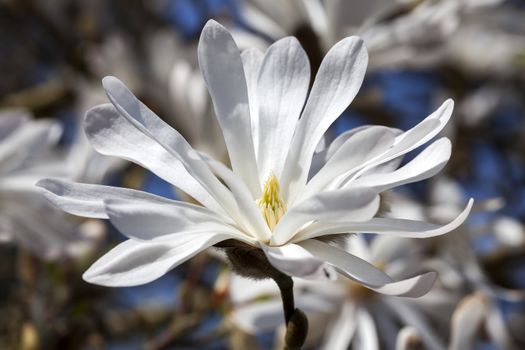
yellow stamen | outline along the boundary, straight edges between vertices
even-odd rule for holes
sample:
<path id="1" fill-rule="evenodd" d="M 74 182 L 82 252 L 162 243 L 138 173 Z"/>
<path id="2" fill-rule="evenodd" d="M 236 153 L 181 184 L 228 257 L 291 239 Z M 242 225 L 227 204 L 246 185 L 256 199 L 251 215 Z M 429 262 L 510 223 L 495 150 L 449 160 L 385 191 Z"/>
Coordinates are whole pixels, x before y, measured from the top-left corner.
<path id="1" fill-rule="evenodd" d="M 286 207 L 284 203 L 281 199 L 279 193 L 280 188 L 278 180 L 276 176 L 272 173 L 269 177 L 264 186 L 263 193 L 262 197 L 256 201 L 261 213 L 271 231 L 276 226 L 280 219 L 286 212 Z"/>

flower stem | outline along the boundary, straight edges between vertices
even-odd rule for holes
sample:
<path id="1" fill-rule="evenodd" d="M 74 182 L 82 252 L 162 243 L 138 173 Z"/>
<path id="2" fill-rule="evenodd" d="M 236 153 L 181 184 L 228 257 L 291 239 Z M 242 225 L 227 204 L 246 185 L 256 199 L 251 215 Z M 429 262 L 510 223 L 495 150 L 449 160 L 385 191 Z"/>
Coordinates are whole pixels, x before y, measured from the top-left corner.
<path id="1" fill-rule="evenodd" d="M 272 279 L 275 281 L 279 288 L 283 305 L 284 314 L 286 325 L 285 346 L 285 350 L 299 350 L 305 342 L 308 329 L 308 321 L 305 314 L 299 309 L 295 308 L 293 289 L 293 281 L 291 277 L 281 273 L 272 275 Z"/>
<path id="2" fill-rule="evenodd" d="M 274 277 L 274 280 L 279 287 L 282 301 L 286 325 L 288 324 L 292 316 L 295 309 L 294 297 L 293 292 L 293 281 L 291 277 L 284 274 L 279 275 Z"/>

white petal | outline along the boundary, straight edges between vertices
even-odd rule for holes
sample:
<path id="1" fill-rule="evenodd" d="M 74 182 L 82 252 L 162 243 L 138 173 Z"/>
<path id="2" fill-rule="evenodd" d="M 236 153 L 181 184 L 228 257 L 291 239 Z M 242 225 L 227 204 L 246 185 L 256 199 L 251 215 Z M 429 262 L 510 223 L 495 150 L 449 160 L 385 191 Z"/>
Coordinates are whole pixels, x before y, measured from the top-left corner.
<path id="1" fill-rule="evenodd" d="M 275 228 L 272 237 L 271 244 L 276 245 L 281 245 L 292 239 L 295 241 L 294 236 L 296 233 L 300 235 L 300 228 L 313 221 L 334 222 L 350 220 L 357 221 L 363 221 L 370 220 L 377 212 L 380 200 L 378 195 L 373 191 L 366 189 L 360 189 L 354 188 L 347 190 L 340 190 L 323 192 L 307 199 L 291 208 L 281 219 Z"/>
<path id="2" fill-rule="evenodd" d="M 279 178 L 299 116 L 304 105 L 310 81 L 310 68 L 307 55 L 296 38 L 288 37 L 278 41 L 270 46 L 265 55 L 260 68 L 256 91 L 259 110 L 258 117 L 258 145 L 257 162 L 262 184 L 272 172 Z"/>
<path id="3" fill-rule="evenodd" d="M 364 47 L 362 40 L 356 37 L 350 37 L 342 40 L 332 47 L 323 60 L 320 67 L 301 118 L 297 126 L 281 178 L 281 183 L 284 190 L 283 195 L 287 203 L 291 203 L 305 184 L 315 148 L 325 132 L 333 122 L 348 106 L 356 95 L 364 77 L 368 60 L 368 56 Z"/>
<path id="4" fill-rule="evenodd" d="M 275 298 L 274 299 L 259 301 L 245 304 L 235 308 L 232 313 L 231 318 L 232 322 L 243 331 L 249 334 L 255 335 L 274 330 L 284 324 L 284 320 L 282 306 L 282 302 Z"/>
<path id="5" fill-rule="evenodd" d="M 247 86 L 251 122 L 251 126 L 254 149 L 257 159 L 259 139 L 259 118 L 257 92 L 257 82 L 261 65 L 264 55 L 260 50 L 254 48 L 250 48 L 242 51 L 241 57 L 244 69 Z"/>
<path id="6" fill-rule="evenodd" d="M 466 297 L 462 300 L 454 312 L 451 319 L 451 337 L 449 349 L 454 350 L 469 349 L 473 347 L 481 328 L 482 324 L 488 313 L 488 301 L 480 294 L 475 294 Z"/>
<path id="7" fill-rule="evenodd" d="M 160 277 L 178 265 L 186 261 L 198 253 L 218 242 L 231 238 L 229 235 L 210 233 L 211 234 L 187 235 L 174 236 L 170 242 L 148 242 L 128 240 L 118 245 L 93 264 L 83 275 L 84 280 L 91 283 L 106 286 L 116 287 L 141 285 L 152 281 Z"/>
<path id="8" fill-rule="evenodd" d="M 291 276 L 309 279 L 327 279 L 332 280 L 336 278 L 333 269 L 301 246 L 294 244 L 288 244 L 281 247 L 261 246 L 271 264 L 276 268 L 286 274 Z"/>
<path id="9" fill-rule="evenodd" d="M 369 187 L 378 192 L 382 192 L 395 187 L 405 184 L 423 180 L 433 176 L 443 169 L 447 163 L 451 155 L 451 143 L 449 139 L 445 138 L 441 138 L 430 145 L 412 160 L 402 167 L 389 173 L 375 174 L 364 176 L 348 184 L 348 185 L 362 187 Z"/>
<path id="10" fill-rule="evenodd" d="M 351 222 L 342 223 L 318 222 L 314 223 L 303 230 L 295 239 L 303 239 L 338 233 L 371 233 L 395 235 L 400 237 L 419 238 L 426 238 L 438 236 L 449 232 L 457 228 L 465 221 L 469 214 L 473 204 L 473 199 L 471 199 L 464 210 L 452 221 L 445 225 L 436 225 L 421 221 L 387 218 L 374 218 L 366 222 L 359 223 Z"/>
<path id="11" fill-rule="evenodd" d="M 429 292 L 437 278 L 437 274 L 434 272 L 429 272 L 410 278 L 390 283 L 378 288 L 366 286 L 382 294 L 406 297 L 417 298 L 422 296 Z"/>
<path id="12" fill-rule="evenodd" d="M 109 218 L 106 212 L 105 207 L 104 200 L 115 199 L 130 200 L 134 200 L 146 202 L 150 201 L 155 203 L 160 201 L 173 202 L 168 199 L 161 197 L 155 196 L 146 192 L 123 188 L 108 186 L 78 183 L 71 182 L 57 179 L 43 179 L 35 185 L 40 187 L 43 194 L 51 203 L 63 210 L 71 214 L 85 217 L 107 219 Z"/>
<path id="13" fill-rule="evenodd" d="M 110 100 L 125 119 L 139 131 L 148 136 L 180 161 L 186 170 L 206 191 L 223 209 L 231 215 L 235 215 L 238 210 L 231 195 L 225 186 L 220 183 L 197 153 L 177 131 L 172 128 L 157 116 L 131 93 L 122 82 L 113 77 L 105 77 L 103 80 L 103 85 Z"/>
<path id="14" fill-rule="evenodd" d="M 154 139 L 135 127 L 129 120 L 119 113 L 110 105 L 101 105 L 90 109 L 87 113 L 84 123 L 85 132 L 95 150 L 102 154 L 126 159 L 134 162 L 150 170 L 160 177 L 177 187 L 204 205 L 220 212 L 221 207 L 211 196 L 208 192 L 186 169 L 176 155 L 166 149 Z"/>
<path id="15" fill-rule="evenodd" d="M 453 100 L 448 99 L 433 113 L 411 129 L 396 137 L 396 140 L 394 145 L 389 151 L 384 154 L 375 162 L 374 162 L 352 177 L 356 178 L 371 168 L 397 158 L 417 148 L 435 137 L 445 126 L 448 122 L 452 114 L 454 104 Z"/>
<path id="16" fill-rule="evenodd" d="M 47 151 L 56 144 L 61 134 L 62 129 L 59 123 L 48 120 L 40 120 L 25 123 L 14 129 L 0 144 L 0 163 L 2 163 L 2 172 L 13 170 L 24 162 L 28 157 L 35 158 L 42 153 Z"/>
<path id="17" fill-rule="evenodd" d="M 240 208 L 243 208 L 239 212 L 237 221 L 242 224 L 245 229 L 250 232 L 253 237 L 257 237 L 261 241 L 265 242 L 269 240 L 272 234 L 269 228 L 256 205 L 256 202 L 252 199 L 249 191 L 243 182 L 228 168 L 221 163 L 205 155 L 202 155 L 214 173 L 220 178 L 221 178 L 231 191 Z"/>
<path id="18" fill-rule="evenodd" d="M 323 242 L 311 239 L 301 242 L 298 245 L 308 252 L 314 257 L 335 267 L 337 271 L 349 278 L 370 287 L 371 286 L 382 286 L 393 281 L 389 276 L 366 261 L 346 252 L 343 250 Z"/>
<path id="19" fill-rule="evenodd" d="M 271 279 L 255 280 L 244 277 L 234 273 L 229 275 L 229 300 L 236 305 L 240 305 L 248 303 L 261 297 L 279 297 L 279 290 L 275 282 Z"/>
<path id="20" fill-rule="evenodd" d="M 311 195 L 319 192 L 339 177 L 346 174 L 351 173 L 365 166 L 369 162 L 389 149 L 393 144 L 396 134 L 395 129 L 379 126 L 362 129 L 348 137 L 344 143 L 338 146 L 332 147 L 332 144 L 327 153 L 328 160 L 324 167 L 308 182 L 304 192 L 299 195 L 299 198 L 307 198 Z M 333 150 L 337 147 L 336 151 Z"/>
<path id="21" fill-rule="evenodd" d="M 247 84 L 239 51 L 233 39 L 227 30 L 215 21 L 209 20 L 204 27 L 199 41 L 198 52 L 199 64 L 212 99 L 217 117 L 223 133 L 234 172 L 240 176 L 250 189 L 254 198 L 259 198 L 261 187 L 259 182 L 252 135 Z"/>
<path id="22" fill-rule="evenodd" d="M 107 214 L 111 222 L 118 230 L 129 238 L 140 240 L 158 240 L 169 241 L 173 236 L 182 234 L 195 235 L 203 233 L 216 232 L 228 233 L 250 244 L 255 244 L 255 240 L 249 238 L 243 233 L 224 223 L 223 219 L 213 212 L 205 208 L 187 203 L 152 197 L 146 200 L 136 199 L 131 200 L 111 199 L 104 201 Z"/>
<path id="23" fill-rule="evenodd" d="M 356 304 L 346 300 L 337 316 L 328 326 L 325 338 L 321 347 L 322 350 L 347 350 L 354 336 L 357 325 L 356 314 Z"/>
<path id="24" fill-rule="evenodd" d="M 418 304 L 412 305 L 405 302 L 409 300 L 403 300 L 391 298 L 382 298 L 379 304 L 383 309 L 396 315 L 402 323 L 416 329 L 422 345 L 425 349 L 434 350 L 444 350 L 445 347 L 442 341 L 436 333 L 434 328 L 428 321 L 426 316 Z M 436 310 L 434 305 L 432 312 Z M 448 299 L 450 299 L 450 295 L 447 295 Z M 417 301 L 419 302 L 425 299 L 422 299 Z"/>
<path id="25" fill-rule="evenodd" d="M 357 319 L 356 321 L 358 325 L 357 330 L 357 337 L 356 348 L 363 350 L 374 350 L 379 349 L 379 341 L 376 326 L 374 321 L 370 313 L 363 308 L 360 308 L 357 314 Z"/>

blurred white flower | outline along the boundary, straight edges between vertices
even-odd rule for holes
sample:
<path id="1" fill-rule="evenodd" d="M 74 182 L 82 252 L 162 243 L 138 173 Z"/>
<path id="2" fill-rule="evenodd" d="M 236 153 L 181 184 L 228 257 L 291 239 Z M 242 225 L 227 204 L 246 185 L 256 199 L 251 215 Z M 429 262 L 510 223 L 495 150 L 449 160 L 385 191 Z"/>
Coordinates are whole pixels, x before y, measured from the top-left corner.
<path id="1" fill-rule="evenodd" d="M 381 267 L 388 274 L 397 278 L 427 270 L 438 270 L 440 277 L 439 286 L 423 297 L 416 299 L 407 299 L 397 298 L 372 292 L 353 282 L 339 283 L 337 287 L 346 290 L 345 297 L 331 319 L 321 349 L 372 349 L 387 348 L 393 348 L 395 339 L 400 327 L 411 327 L 416 330 L 424 349 L 444 349 L 439 326 L 447 323 L 452 312 L 461 295 L 455 285 L 447 285 L 447 275 L 458 273 L 444 261 L 427 258 L 411 240 L 389 236 L 378 236 L 369 245 L 361 236 L 354 236 L 349 239 L 347 244 L 349 252 Z"/>
<path id="2" fill-rule="evenodd" d="M 474 349 L 479 341 L 486 342 L 488 341 L 502 349 L 518 349 L 517 345 L 513 344 L 509 337 L 508 331 L 503 323 L 501 312 L 495 305 L 492 305 L 487 297 L 480 293 L 475 293 L 466 296 L 459 302 L 450 319 L 450 335 L 447 346 L 442 348 L 451 350 Z M 411 326 L 407 326 L 399 331 L 396 341 L 396 350 L 403 350 L 420 349 L 425 344 L 422 334 L 416 327 Z"/>
<path id="3" fill-rule="evenodd" d="M 371 67 L 401 65 L 426 65 L 443 59 L 448 40 L 458 28 L 464 17 L 474 10 L 485 7 L 496 6 L 501 0 L 480 1 L 476 0 L 396 0 L 359 0 L 355 1 L 335 0 L 295 0 L 284 2 L 257 0 L 244 0 L 242 4 L 243 14 L 249 26 L 273 39 L 277 39 L 289 35 L 294 35 L 308 27 L 316 35 L 323 51 L 328 50 L 335 42 L 349 35 L 358 35 L 362 37 L 371 55 Z"/>
<path id="4" fill-rule="evenodd" d="M 278 333 L 284 333 L 285 321 L 282 315 L 282 303 L 279 289 L 273 281 L 267 279 L 255 281 L 232 273 L 229 278 L 228 287 L 229 302 L 231 303 L 231 309 L 228 314 L 228 318 L 235 327 L 250 335 L 256 335 L 271 331 L 278 330 L 276 340 L 277 344 L 285 338 Z M 309 331 L 305 346 L 318 344 L 325 330 L 325 326 L 330 317 L 337 309 L 340 303 L 341 294 L 338 289 L 326 289 L 326 282 L 309 281 L 302 279 L 294 279 L 294 293 L 296 297 L 296 306 L 305 312 L 309 321 Z"/>
<path id="5" fill-rule="evenodd" d="M 397 282 L 374 265 L 322 240 L 347 233 L 371 232 L 406 237 L 430 237 L 443 234 L 455 228 L 465 220 L 472 205 L 472 200 L 460 215 L 448 224 L 440 226 L 418 221 L 377 217 L 381 202 L 381 193 L 397 186 L 431 177 L 444 167 L 450 156 L 450 140 L 442 138 L 434 142 L 407 164 L 397 169 L 403 155 L 431 140 L 445 126 L 452 112 L 453 101 L 446 101 L 438 110 L 408 132 L 379 126 L 364 127 L 347 132 L 334 141 L 323 155 L 326 164 L 309 180 L 309 170 L 316 147 L 330 125 L 347 107 L 357 93 L 366 71 L 367 54 L 361 40 L 355 37 L 343 39 L 327 52 L 309 92 L 310 72 L 307 56 L 295 38 L 285 38 L 272 45 L 265 54 L 255 49 L 246 50 L 241 54 L 228 31 L 213 20 L 204 27 L 199 46 L 199 61 L 227 147 L 232 169 L 202 153 L 196 152 L 176 130 L 172 129 L 143 104 L 117 78 L 107 77 L 102 81 L 112 105 L 96 106 L 87 113 L 85 131 L 95 149 L 103 154 L 122 157 L 143 165 L 199 202 L 202 206 L 167 199 L 128 189 L 75 183 L 51 179 L 39 182 L 49 200 L 66 211 L 76 215 L 108 219 L 130 239 L 117 246 L 93 265 L 83 276 L 87 281 L 108 286 L 138 285 L 154 280 L 206 248 L 227 240 L 241 242 L 247 248 L 264 254 L 273 267 L 290 276 L 309 278 L 331 278 L 334 270 L 380 293 L 416 297 L 424 294 L 431 288 L 436 273 L 430 272 Z"/>
<path id="6" fill-rule="evenodd" d="M 99 240 L 104 228 L 92 223 L 80 226 L 75 222 L 68 220 L 68 216 L 52 206 L 43 198 L 34 184 L 40 179 L 50 176 L 70 178 L 70 169 L 62 156 L 58 155 L 55 146 L 61 134 L 61 128 L 58 123 L 48 120 L 31 120 L 27 111 L 2 111 L 0 118 L 0 241 L 16 242 L 40 257 L 47 259 L 55 259 L 66 255 L 75 256 L 85 251 L 89 245 Z"/>

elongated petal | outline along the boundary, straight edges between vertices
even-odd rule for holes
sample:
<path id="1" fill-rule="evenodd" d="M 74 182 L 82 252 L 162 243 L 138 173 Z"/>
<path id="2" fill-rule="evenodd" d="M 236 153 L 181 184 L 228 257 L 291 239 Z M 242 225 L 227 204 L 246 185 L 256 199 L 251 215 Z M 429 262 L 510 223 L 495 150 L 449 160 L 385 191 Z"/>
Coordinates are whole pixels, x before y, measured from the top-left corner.
<path id="1" fill-rule="evenodd" d="M 323 260 L 334 267 L 337 271 L 345 276 L 362 284 L 366 287 L 382 294 L 410 297 L 419 297 L 427 293 L 431 288 L 437 276 L 436 272 L 430 272 L 407 279 L 393 282 L 392 278 L 366 261 L 346 252 L 343 250 L 320 241 L 313 239 L 309 239 L 298 244 L 305 249 L 318 259 Z"/>
<path id="2" fill-rule="evenodd" d="M 152 202 L 152 203 L 165 202 L 169 203 L 174 201 L 141 191 L 123 188 L 108 186 L 78 183 L 71 182 L 57 179 L 42 179 L 35 185 L 41 188 L 44 195 L 51 203 L 63 210 L 71 214 L 85 217 L 107 219 L 109 218 L 106 212 L 104 200 L 116 199 L 141 201 L 145 203 Z"/>
<path id="3" fill-rule="evenodd" d="M 155 140 L 138 129 L 123 116 L 111 105 L 101 105 L 88 110 L 84 123 L 85 132 L 93 147 L 100 153 L 130 160 L 150 170 L 160 177 L 177 187 L 204 205 L 220 212 L 221 207 L 210 195 L 206 189 L 190 175 L 177 156 L 167 150 Z"/>
<path id="4" fill-rule="evenodd" d="M 343 144 L 338 147 L 336 152 L 329 148 L 329 152 L 333 152 L 325 165 L 308 183 L 300 198 L 306 198 L 320 191 L 341 176 L 355 171 L 365 166 L 370 161 L 387 151 L 393 144 L 396 134 L 395 129 L 378 126 L 365 128 L 351 135 Z"/>
<path id="5" fill-rule="evenodd" d="M 295 244 L 288 244 L 281 247 L 273 247 L 263 246 L 262 248 L 271 264 L 276 268 L 286 274 L 291 276 L 309 279 L 335 279 L 335 272 L 331 267 L 317 257 L 313 255 L 307 250 L 300 246 Z"/>
<path id="6" fill-rule="evenodd" d="M 288 204 L 290 204 L 306 182 L 314 150 L 323 135 L 336 118 L 347 108 L 359 90 L 365 73 L 368 60 L 368 56 L 364 47 L 362 40 L 356 37 L 350 37 L 342 40 L 332 47 L 323 60 L 320 67 L 301 118 L 298 123 L 286 162 L 281 181 L 284 191 L 283 195 Z"/>
<path id="7" fill-rule="evenodd" d="M 352 220 L 359 221 L 364 221 L 369 220 L 376 214 L 379 207 L 379 196 L 373 191 L 366 189 L 349 189 L 324 192 L 309 198 L 293 207 L 284 215 L 275 228 L 271 241 L 273 245 L 281 245 L 293 238 L 300 228 L 306 224 L 316 220 L 327 222 Z"/>
<path id="8" fill-rule="evenodd" d="M 170 242 L 148 242 L 128 240 L 118 245 L 93 264 L 83 275 L 84 280 L 91 283 L 111 287 L 134 286 L 150 282 L 160 277 L 176 266 L 184 262 L 205 249 L 221 241 L 231 238 L 230 235 L 210 233 L 195 235 L 182 235 L 174 237 Z"/>
<path id="9" fill-rule="evenodd" d="M 250 48 L 242 51 L 241 57 L 244 69 L 247 87 L 251 122 L 251 126 L 253 142 L 256 159 L 258 154 L 259 136 L 259 118 L 257 88 L 257 83 L 260 69 L 264 56 L 264 54 L 259 50 L 255 48 Z"/>
<path id="10" fill-rule="evenodd" d="M 356 348 L 359 350 L 379 350 L 379 340 L 376 326 L 372 317 L 368 311 L 364 308 L 360 308 L 357 313 L 357 333 L 356 335 L 359 340 L 357 343 L 358 345 Z"/>
<path id="11" fill-rule="evenodd" d="M 347 350 L 354 336 L 357 325 L 357 318 L 356 320 L 357 309 L 356 304 L 350 301 L 346 301 L 335 319 L 328 325 L 328 329 L 325 338 L 321 347 L 322 350 Z"/>
<path id="12" fill-rule="evenodd" d="M 140 240 L 169 240 L 171 235 L 180 233 L 189 234 L 193 234 L 215 232 L 232 232 L 232 235 L 245 236 L 242 234 L 237 234 L 234 232 L 240 232 L 225 224 L 223 219 L 213 212 L 205 208 L 187 203 L 176 201 L 171 201 L 153 197 L 146 200 L 136 199 L 108 199 L 104 201 L 107 215 L 112 223 L 118 230 L 129 238 Z"/>
<path id="13" fill-rule="evenodd" d="M 472 208 L 473 203 L 473 199 L 471 199 L 464 210 L 452 221 L 448 224 L 444 225 L 437 225 L 421 221 L 389 218 L 374 218 L 366 222 L 359 223 L 351 222 L 341 223 L 317 222 L 304 229 L 293 241 L 326 235 L 340 233 L 372 233 L 393 235 L 401 237 L 418 238 L 426 238 L 438 236 L 449 232 L 460 226 L 466 219 Z"/>
<path id="14" fill-rule="evenodd" d="M 260 180 L 262 184 L 272 171 L 279 178 L 299 116 L 304 105 L 310 80 L 310 68 L 307 55 L 296 38 L 288 37 L 278 41 L 270 46 L 265 55 L 261 65 L 257 85 L 257 98 L 259 111 L 257 164 L 261 176 Z"/>
<path id="15" fill-rule="evenodd" d="M 343 250 L 323 242 L 311 239 L 301 242 L 298 244 L 313 256 L 320 260 L 324 261 L 333 266 L 338 272 L 351 279 L 370 287 L 374 286 L 379 287 L 392 282 L 392 280 L 389 276 L 366 261 L 346 252 Z"/>
<path id="16" fill-rule="evenodd" d="M 217 22 L 209 20 L 204 27 L 199 41 L 198 52 L 199 64 L 212 99 L 217 117 L 223 133 L 234 172 L 240 176 L 250 189 L 254 198 L 259 198 L 261 187 L 258 180 L 258 174 L 255 156 L 249 107 L 248 90 L 239 50 L 229 32 Z"/>
<path id="17" fill-rule="evenodd" d="M 225 211 L 232 215 L 237 214 L 238 210 L 230 193 L 212 173 L 205 163 L 198 154 L 177 131 L 172 128 L 157 116 L 134 96 L 128 88 L 119 80 L 113 77 L 105 77 L 103 80 L 103 85 L 109 98 L 115 107 L 128 122 L 137 129 L 137 132 L 147 136 L 157 144 L 174 158 L 178 159 L 188 174 L 208 193 L 208 197 L 213 198 Z M 179 175 L 176 172 L 174 176 Z"/>
<path id="18" fill-rule="evenodd" d="M 443 169 L 447 163 L 451 155 L 451 143 L 449 139 L 445 138 L 441 138 L 430 145 L 412 160 L 402 167 L 389 173 L 377 174 L 372 174 L 358 179 L 347 184 L 347 186 L 369 187 L 378 192 L 382 192 L 395 187 L 405 184 L 423 180 L 433 176 Z"/>
<path id="19" fill-rule="evenodd" d="M 451 339 L 449 349 L 454 350 L 469 349 L 473 347 L 478 334 L 484 320 L 487 316 L 489 308 L 487 300 L 480 294 L 475 294 L 466 297 L 461 301 L 451 317 Z"/>
<path id="20" fill-rule="evenodd" d="M 436 136 L 445 126 L 448 122 L 452 114 L 454 104 L 453 100 L 448 99 L 433 113 L 411 129 L 397 136 L 394 146 L 382 155 L 377 161 L 373 162 L 352 177 L 356 178 L 368 170 L 373 167 L 390 161 L 400 157 L 424 144 Z"/>

